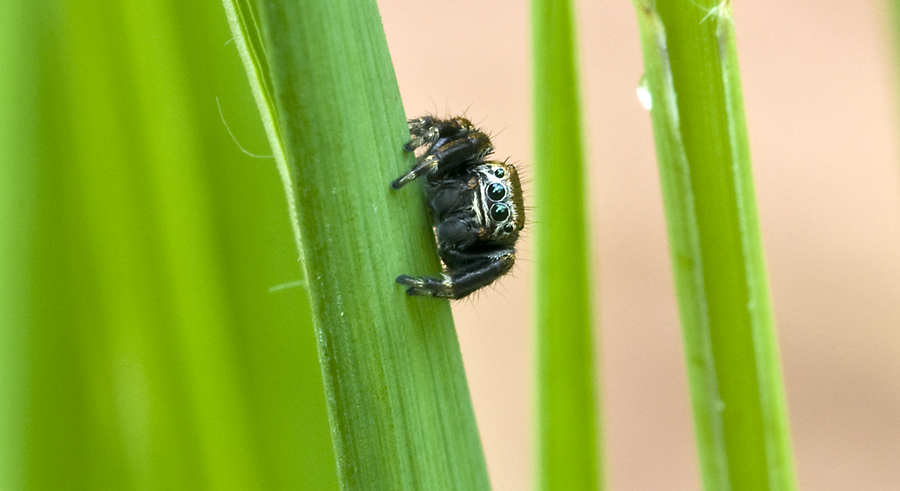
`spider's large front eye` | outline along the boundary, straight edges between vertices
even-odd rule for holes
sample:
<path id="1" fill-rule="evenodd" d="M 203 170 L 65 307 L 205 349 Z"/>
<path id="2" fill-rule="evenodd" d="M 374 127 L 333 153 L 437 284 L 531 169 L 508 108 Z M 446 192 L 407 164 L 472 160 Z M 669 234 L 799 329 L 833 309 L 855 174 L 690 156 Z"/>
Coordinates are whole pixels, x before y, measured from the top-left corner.
<path id="1" fill-rule="evenodd" d="M 502 222 L 509 218 L 510 213 L 507 205 L 500 203 L 496 203 L 491 207 L 490 211 L 492 219 L 498 222 Z"/>
<path id="2" fill-rule="evenodd" d="M 499 201 L 503 199 L 506 195 L 506 189 L 504 185 L 500 183 L 493 183 L 488 186 L 487 190 L 487 194 L 490 200 L 495 201 Z"/>

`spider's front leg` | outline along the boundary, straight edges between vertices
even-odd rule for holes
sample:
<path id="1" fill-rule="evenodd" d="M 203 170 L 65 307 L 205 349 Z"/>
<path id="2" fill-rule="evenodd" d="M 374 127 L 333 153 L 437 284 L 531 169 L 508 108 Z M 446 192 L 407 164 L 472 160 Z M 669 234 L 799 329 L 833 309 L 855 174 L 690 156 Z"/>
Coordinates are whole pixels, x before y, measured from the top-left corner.
<path id="1" fill-rule="evenodd" d="M 404 146 L 407 152 L 428 144 L 432 145 L 417 158 L 416 165 L 409 171 L 392 182 L 390 187 L 397 189 L 423 175 L 433 178 L 441 178 L 485 157 L 493 151 L 493 146 L 488 136 L 475 128 L 466 120 L 459 118 L 448 121 L 435 120 L 429 116 L 410 121 L 411 134 L 414 138 Z"/>
<path id="2" fill-rule="evenodd" d="M 412 152 L 419 148 L 436 142 L 440 139 L 464 134 L 470 132 L 476 131 L 476 129 L 469 120 L 462 118 L 455 118 L 448 120 L 442 120 L 429 116 L 424 116 L 419 118 L 408 120 L 408 126 L 411 136 L 411 140 L 404 145 L 404 149 L 408 152 Z"/>
<path id="3" fill-rule="evenodd" d="M 402 275 L 395 280 L 402 285 L 409 287 L 406 293 L 412 296 L 427 296 L 460 299 L 491 283 L 512 269 L 515 259 L 515 249 L 509 248 L 494 251 L 482 254 L 472 254 L 461 251 L 447 251 L 442 255 L 450 273 L 442 278 L 428 277 L 414 277 L 406 275 Z"/>

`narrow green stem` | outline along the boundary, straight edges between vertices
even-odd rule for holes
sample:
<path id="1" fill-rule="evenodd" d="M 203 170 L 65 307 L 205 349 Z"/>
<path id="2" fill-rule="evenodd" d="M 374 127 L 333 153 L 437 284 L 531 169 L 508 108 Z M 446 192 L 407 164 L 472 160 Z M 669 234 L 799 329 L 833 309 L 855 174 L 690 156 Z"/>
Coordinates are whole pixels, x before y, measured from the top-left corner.
<path id="1" fill-rule="evenodd" d="M 783 390 L 753 189 L 749 153 L 730 7 L 727 3 L 683 1 L 657 2 L 635 1 L 644 52 L 647 87 L 651 96 L 653 122 L 684 341 L 703 479 L 706 490 L 791 490 L 795 487 Z"/>
<path id="2" fill-rule="evenodd" d="M 570 0 L 532 0 L 535 134 L 535 228 L 537 261 L 535 301 L 537 363 L 538 471 L 538 490 L 588 490 L 597 488 L 598 470 L 592 329 L 592 293 L 584 162 L 572 6 Z"/>

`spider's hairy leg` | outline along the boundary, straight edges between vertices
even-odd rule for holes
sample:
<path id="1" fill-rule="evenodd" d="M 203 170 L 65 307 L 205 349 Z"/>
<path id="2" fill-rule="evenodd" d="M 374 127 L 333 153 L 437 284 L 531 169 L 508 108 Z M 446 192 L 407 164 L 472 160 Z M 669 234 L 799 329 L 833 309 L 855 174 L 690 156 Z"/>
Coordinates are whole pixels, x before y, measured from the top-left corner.
<path id="1" fill-rule="evenodd" d="M 442 138 L 417 159 L 417 164 L 408 172 L 393 181 L 390 187 L 397 189 L 423 175 L 438 177 L 442 177 L 459 171 L 460 169 L 480 161 L 493 152 L 493 146 L 488 136 L 481 132 L 476 131 L 454 138 Z"/>
<path id="2" fill-rule="evenodd" d="M 408 125 L 411 136 L 411 140 L 404 145 L 404 151 L 411 152 L 418 148 L 428 144 L 433 143 L 440 137 L 440 127 L 434 124 L 434 118 L 430 116 L 424 116 L 419 118 L 408 120 Z"/>
<path id="3" fill-rule="evenodd" d="M 423 277 L 416 277 L 405 275 L 398 276 L 395 282 L 408 287 L 407 294 L 411 296 L 426 296 L 448 298 L 455 298 L 453 292 L 452 284 L 450 278 Z"/>
<path id="4" fill-rule="evenodd" d="M 492 255 L 488 260 L 474 264 L 470 267 L 457 269 L 451 278 L 451 282 L 454 299 L 461 299 L 481 288 L 487 286 L 511 270 L 515 261 L 515 252 L 512 248 Z"/>
<path id="5" fill-rule="evenodd" d="M 456 269 L 451 277 L 438 278 L 428 277 L 413 277 L 406 275 L 402 275 L 395 280 L 402 285 L 408 286 L 407 294 L 413 296 L 426 296 L 462 299 L 477 290 L 490 284 L 498 278 L 510 271 L 515 261 L 515 251 L 511 249 L 504 249 L 488 256 L 484 256 L 482 261 L 476 261 Z M 466 254 L 466 258 L 471 258 L 471 255 Z"/>
<path id="6" fill-rule="evenodd" d="M 455 173 L 466 167 L 482 162 L 484 158 L 493 153 L 493 145 L 488 136 L 481 132 L 476 131 L 454 139 L 440 142 L 430 149 L 426 155 L 432 156 L 438 160 L 439 165 L 434 168 L 435 176 L 442 177 Z"/>
<path id="7" fill-rule="evenodd" d="M 408 126 L 412 139 L 403 146 L 406 151 L 413 151 L 421 147 L 434 143 L 443 138 L 451 138 L 464 135 L 478 130 L 468 119 L 460 117 L 444 120 L 438 119 L 431 116 L 424 116 L 419 118 L 408 120 Z"/>
<path id="8" fill-rule="evenodd" d="M 439 164 L 438 159 L 433 155 L 427 154 L 417 160 L 417 164 L 409 171 L 391 182 L 391 187 L 396 190 L 399 189 L 406 184 L 427 173 L 433 173 Z"/>

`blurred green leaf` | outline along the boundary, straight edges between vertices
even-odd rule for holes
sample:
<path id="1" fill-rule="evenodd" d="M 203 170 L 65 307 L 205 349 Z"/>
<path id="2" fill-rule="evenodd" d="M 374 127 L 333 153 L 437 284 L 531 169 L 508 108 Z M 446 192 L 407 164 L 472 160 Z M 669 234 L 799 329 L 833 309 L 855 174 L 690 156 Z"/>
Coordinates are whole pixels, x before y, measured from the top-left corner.
<path id="1" fill-rule="evenodd" d="M 230 138 L 215 105 L 219 97 L 229 126 L 247 147 L 261 150 L 265 145 L 221 8 L 215 4 L 175 2 L 28 2 L 17 0 L 0 5 L 0 50 L 4 57 L 0 78 L 0 142 L 0 273 L 0 391 L 0 489 L 329 489 L 337 486 L 308 306 L 300 288 L 269 293 L 269 288 L 301 278 L 274 161 L 246 158 Z"/>
<path id="2" fill-rule="evenodd" d="M 535 303 L 537 358 L 538 478 L 539 490 L 589 490 L 598 488 L 598 462 L 593 351 L 592 293 L 585 174 L 572 4 L 567 0 L 532 0 L 532 50 L 534 58 L 534 96 L 535 148 L 535 213 L 534 226 L 537 252 Z"/>

